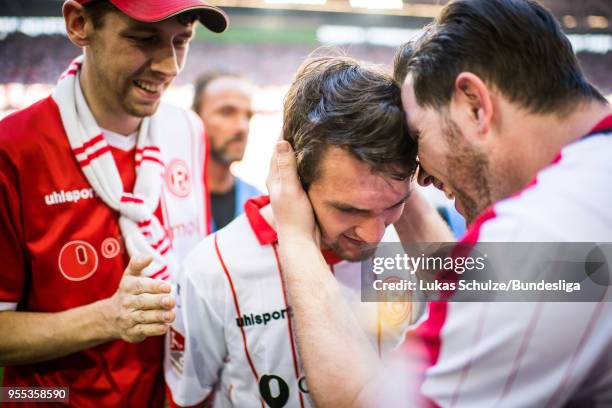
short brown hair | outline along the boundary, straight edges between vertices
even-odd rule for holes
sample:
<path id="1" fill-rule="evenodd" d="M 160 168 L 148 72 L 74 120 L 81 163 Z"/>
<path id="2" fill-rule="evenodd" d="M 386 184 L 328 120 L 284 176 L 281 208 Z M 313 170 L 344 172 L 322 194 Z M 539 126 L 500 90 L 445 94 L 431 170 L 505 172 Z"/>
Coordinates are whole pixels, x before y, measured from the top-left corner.
<path id="1" fill-rule="evenodd" d="M 325 56 L 312 58 L 305 62 L 298 71 L 284 101 L 284 112 L 283 137 L 291 144 L 297 155 L 298 173 L 306 190 L 316 178 L 320 161 L 327 147 L 334 146 L 344 149 L 371 167 L 373 171 L 399 180 L 412 176 L 416 168 L 416 145 L 408 133 L 400 98 L 400 88 L 390 75 L 377 66 L 366 64 L 344 56 Z"/>
<path id="2" fill-rule="evenodd" d="M 518 103 L 532 113 L 563 113 L 580 101 L 596 100 L 605 101 L 602 95 L 585 79 L 570 43 L 552 14 L 533 0 L 456 0 L 445 6 L 438 19 L 424 29 L 424 34 L 412 43 L 402 47 L 396 57 L 395 76 L 403 81 L 408 73 L 413 81 L 416 99 L 419 105 L 440 108 L 448 105 L 453 94 L 455 80 L 459 73 L 466 71 L 472 72 L 497 89 L 512 102 Z"/>

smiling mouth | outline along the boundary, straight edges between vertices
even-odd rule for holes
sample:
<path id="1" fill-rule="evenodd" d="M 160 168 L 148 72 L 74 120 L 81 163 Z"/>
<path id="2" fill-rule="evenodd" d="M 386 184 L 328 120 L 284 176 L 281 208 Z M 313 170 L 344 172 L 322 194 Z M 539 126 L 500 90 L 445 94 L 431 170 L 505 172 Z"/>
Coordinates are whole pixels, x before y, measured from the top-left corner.
<path id="1" fill-rule="evenodd" d="M 133 82 L 136 87 L 145 91 L 146 92 L 153 94 L 161 92 L 163 87 L 161 84 L 154 84 L 140 80 L 134 80 Z"/>

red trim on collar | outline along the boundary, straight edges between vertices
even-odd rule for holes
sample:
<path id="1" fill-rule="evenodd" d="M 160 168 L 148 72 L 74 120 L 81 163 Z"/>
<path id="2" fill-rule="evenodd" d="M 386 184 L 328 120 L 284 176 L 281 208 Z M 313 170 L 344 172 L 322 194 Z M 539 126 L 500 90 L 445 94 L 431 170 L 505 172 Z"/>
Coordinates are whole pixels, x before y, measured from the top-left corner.
<path id="1" fill-rule="evenodd" d="M 335 265 L 342 261 L 343 259 L 339 257 L 336 253 L 331 250 L 324 250 L 323 249 L 322 254 L 325 260 L 328 265 Z"/>
<path id="2" fill-rule="evenodd" d="M 603 119 L 598 123 L 595 126 L 589 133 L 590 134 L 591 134 L 605 130 L 612 130 L 612 115 L 609 115 Z"/>
<path id="3" fill-rule="evenodd" d="M 277 233 L 261 214 L 259 210 L 270 203 L 269 195 L 261 195 L 250 199 L 245 202 L 244 207 L 245 213 L 253 231 L 261 245 L 271 244 L 277 242 Z"/>
<path id="4" fill-rule="evenodd" d="M 271 199 L 266 195 L 261 195 L 247 200 L 244 205 L 245 214 L 254 233 L 261 245 L 267 245 L 275 243 L 278 241 L 277 233 L 261 214 L 260 209 L 269 204 Z M 330 250 L 326 250 L 321 252 L 328 265 L 334 265 L 342 261 L 342 259 Z"/>

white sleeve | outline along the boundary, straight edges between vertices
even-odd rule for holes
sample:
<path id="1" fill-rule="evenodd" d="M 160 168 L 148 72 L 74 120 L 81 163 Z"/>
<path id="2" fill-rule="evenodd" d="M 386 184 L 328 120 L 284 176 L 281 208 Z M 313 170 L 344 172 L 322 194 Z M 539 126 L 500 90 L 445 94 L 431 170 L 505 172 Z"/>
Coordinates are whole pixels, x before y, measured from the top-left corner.
<path id="1" fill-rule="evenodd" d="M 218 380 L 227 352 L 224 331 L 222 302 L 224 289 L 222 279 L 217 279 L 213 272 L 217 265 L 212 263 L 212 258 L 205 253 L 211 249 L 207 244 L 211 240 L 206 240 L 195 248 L 193 253 L 186 260 L 178 280 L 178 284 L 175 289 L 175 295 L 177 300 L 176 319 L 166 339 L 166 350 L 164 364 L 165 378 L 170 391 L 173 403 L 180 406 L 190 406 L 198 404 L 208 397 Z M 203 265 L 211 269 L 204 271 Z"/>

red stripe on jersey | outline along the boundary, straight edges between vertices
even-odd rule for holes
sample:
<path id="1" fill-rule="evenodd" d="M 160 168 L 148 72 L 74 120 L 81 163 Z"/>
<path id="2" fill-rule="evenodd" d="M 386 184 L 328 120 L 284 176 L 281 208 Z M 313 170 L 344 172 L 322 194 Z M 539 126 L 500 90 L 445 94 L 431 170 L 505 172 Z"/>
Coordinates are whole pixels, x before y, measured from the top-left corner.
<path id="1" fill-rule="evenodd" d="M 171 244 L 170 244 L 164 249 L 159 251 L 159 252 L 161 255 L 165 255 L 171 248 Z"/>
<path id="2" fill-rule="evenodd" d="M 203 173 L 204 189 L 203 187 L 204 195 L 204 202 L 206 215 L 205 226 L 206 232 L 206 236 L 212 232 L 212 223 L 211 200 L 209 188 L 208 171 L 208 165 L 210 158 L 210 146 L 208 142 L 206 132 L 203 132 L 204 154 L 203 170 L 204 174 Z"/>
<path id="3" fill-rule="evenodd" d="M 79 154 L 86 153 L 86 149 L 92 147 L 96 144 L 104 140 L 104 138 L 102 134 L 100 134 L 84 143 L 81 147 L 77 147 L 73 148 L 74 155 L 75 154 Z"/>
<path id="4" fill-rule="evenodd" d="M 162 244 L 166 239 L 167 238 L 167 234 L 165 234 L 163 238 L 160 239 L 157 243 L 153 244 L 151 244 L 152 247 L 157 250 Z"/>
<path id="5" fill-rule="evenodd" d="M 159 270 L 151 275 L 149 277 L 154 279 L 159 276 L 163 274 L 163 273 L 167 271 L 168 267 L 166 265 Z"/>
<path id="6" fill-rule="evenodd" d="M 144 147 L 136 149 L 136 153 L 142 153 L 146 151 L 152 151 L 161 152 L 160 148 L 156 146 L 144 146 Z"/>
<path id="7" fill-rule="evenodd" d="M 141 199 L 134 196 L 124 194 L 121 198 L 120 201 L 123 202 L 131 202 L 141 204 L 145 202 Z"/>
<path id="8" fill-rule="evenodd" d="M 282 270 L 279 258 L 277 246 L 276 244 L 272 244 L 273 248 L 278 272 L 281 283 L 285 308 L 288 314 L 287 319 L 288 325 L 289 339 L 291 346 L 295 376 L 296 378 L 296 382 L 299 382 L 299 377 L 300 375 L 297 360 L 297 356 L 294 342 L 292 325 L 292 321 L 287 300 L 285 283 L 283 277 Z M 303 408 L 304 404 L 302 393 L 298 390 L 300 405 Z"/>
<path id="9" fill-rule="evenodd" d="M 73 75 L 77 73 L 82 64 L 81 62 L 72 62 L 66 70 L 61 74 L 60 79 L 60 80 L 66 77 L 66 76 Z"/>
<path id="10" fill-rule="evenodd" d="M 603 131 L 608 131 L 612 130 L 612 115 L 609 115 L 605 117 L 605 118 L 595 125 L 593 129 L 589 132 L 588 136 L 595 133 L 599 133 Z"/>
<path id="11" fill-rule="evenodd" d="M 66 71 L 60 76 L 60 80 L 63 79 L 67 76 L 73 75 L 77 73 L 78 71 L 78 69 L 70 69 Z"/>
<path id="12" fill-rule="evenodd" d="M 216 253 L 221 265 L 228 280 L 232 294 L 234 302 L 236 313 L 238 318 L 242 317 L 233 281 L 226 265 L 220 251 L 218 243 L 218 236 L 216 233 L 214 236 L 214 244 Z M 246 335 L 244 327 L 240 327 L 241 333 L 242 334 L 244 351 L 249 364 L 255 378 L 255 382 L 258 383 L 259 381 L 259 376 L 252 361 L 250 354 L 248 350 Z M 260 398 L 260 400 L 262 407 L 264 406 Z"/>
<path id="13" fill-rule="evenodd" d="M 137 165 L 144 161 L 149 161 L 157 163 L 161 165 L 161 166 L 165 166 L 165 165 L 162 161 L 155 157 L 151 156 L 141 156 L 143 157 L 139 160 L 135 160 Z"/>
<path id="14" fill-rule="evenodd" d="M 149 219 L 142 221 L 138 222 L 137 225 L 137 226 L 141 228 L 149 226 L 151 224 L 152 220 L 150 217 Z"/>
<path id="15" fill-rule="evenodd" d="M 87 156 L 87 158 L 80 161 L 79 160 L 79 165 L 82 167 L 88 166 L 91 162 L 93 160 L 105 153 L 110 152 L 110 147 L 108 146 L 104 146 L 104 147 Z"/>

